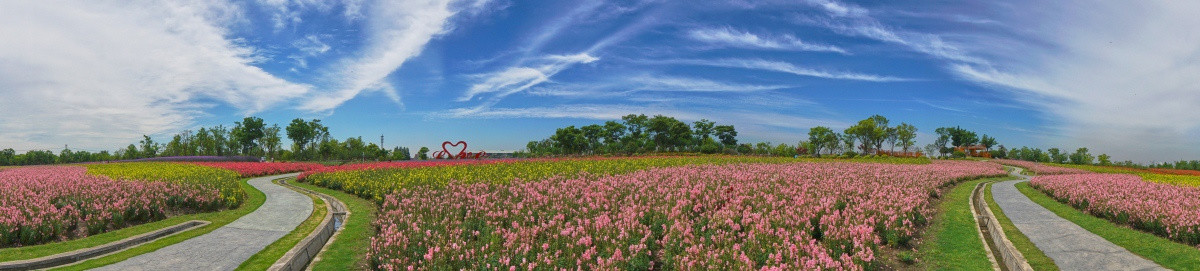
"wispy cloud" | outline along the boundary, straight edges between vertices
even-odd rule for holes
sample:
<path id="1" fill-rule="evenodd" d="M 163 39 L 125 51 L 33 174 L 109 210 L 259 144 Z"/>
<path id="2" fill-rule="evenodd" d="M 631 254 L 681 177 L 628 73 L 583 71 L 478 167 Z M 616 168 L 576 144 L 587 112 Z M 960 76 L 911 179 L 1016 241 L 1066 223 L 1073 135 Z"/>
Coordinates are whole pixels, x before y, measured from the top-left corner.
<path id="1" fill-rule="evenodd" d="M 221 2 L 159 1 L 130 4 L 110 2 L 83 2 L 66 5 L 42 1 L 3 1 L 0 5 L 0 57 L 0 89 L 5 89 L 0 104 L 6 114 L 0 114 L 0 146 L 58 147 L 68 142 L 74 147 L 109 147 L 134 140 L 142 135 L 174 132 L 191 124 L 209 108 L 226 105 L 246 114 L 262 111 L 307 93 L 311 86 L 292 83 L 274 76 L 255 66 L 255 49 L 227 39 L 227 27 L 236 24 L 242 10 L 236 5 Z"/>
<path id="2" fill-rule="evenodd" d="M 684 59 L 662 60 L 638 60 L 633 62 L 652 64 L 672 64 L 706 66 L 747 69 L 768 71 L 785 73 L 803 76 L 832 79 L 865 81 L 878 82 L 889 82 L 912 81 L 916 79 L 898 77 L 868 74 L 851 72 L 837 71 L 831 71 L 802 67 L 787 62 L 756 59 L 720 58 L 722 59 Z"/>
<path id="3" fill-rule="evenodd" d="M 311 111 L 330 111 L 365 91 L 380 91 L 400 104 L 399 95 L 390 84 L 384 80 L 389 74 L 398 69 L 408 60 L 420 54 L 429 41 L 451 28 L 451 18 L 459 12 L 470 11 L 465 8 L 481 8 L 486 1 L 471 1 L 466 4 L 451 0 L 437 0 L 433 1 L 379 1 L 367 4 L 369 14 L 366 24 L 366 44 L 357 57 L 343 61 L 338 73 L 332 76 L 338 82 L 335 90 L 322 92 L 300 105 L 300 109 Z"/>
<path id="4" fill-rule="evenodd" d="M 971 63 L 985 63 L 982 59 L 970 55 L 962 50 L 959 45 L 946 41 L 942 37 L 933 34 L 904 31 L 883 25 L 880 21 L 870 15 L 867 9 L 851 4 L 842 3 L 830 0 L 815 0 L 803 2 L 809 5 L 821 8 L 825 11 L 825 16 L 821 17 L 803 16 L 796 17 L 796 22 L 824 27 L 842 35 L 867 38 L 904 46 L 914 51 L 943 59 Z"/>
<path id="5" fill-rule="evenodd" d="M 760 49 L 805 51 L 847 53 L 847 51 L 836 46 L 828 45 L 813 44 L 805 42 L 789 34 L 778 35 L 777 37 L 761 36 L 757 34 L 737 30 L 730 27 L 721 27 L 719 28 L 708 28 L 694 29 L 687 32 L 687 36 L 692 39 L 714 45 L 737 48 Z"/>
<path id="6" fill-rule="evenodd" d="M 574 65 L 593 62 L 600 59 L 584 53 L 572 55 L 550 55 L 543 58 L 529 67 L 510 67 L 497 72 L 472 76 L 481 80 L 481 81 L 472 85 L 463 96 L 456 100 L 461 101 L 468 101 L 482 94 L 497 93 L 492 99 L 499 99 L 515 93 L 520 92 L 547 81 L 552 76 Z"/>
<path id="7" fill-rule="evenodd" d="M 788 88 L 792 86 L 778 85 L 763 85 L 741 84 L 719 82 L 707 79 L 699 78 L 653 75 L 648 75 L 631 78 L 629 82 L 632 86 L 631 91 L 657 91 L 680 92 L 750 92 Z"/>

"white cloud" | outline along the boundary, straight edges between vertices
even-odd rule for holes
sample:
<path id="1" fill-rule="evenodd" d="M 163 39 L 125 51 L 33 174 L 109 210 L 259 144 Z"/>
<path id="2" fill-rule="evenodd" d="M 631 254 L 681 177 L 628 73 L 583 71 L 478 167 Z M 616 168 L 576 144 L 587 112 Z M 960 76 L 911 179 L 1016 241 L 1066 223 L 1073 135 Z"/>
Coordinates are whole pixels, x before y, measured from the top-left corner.
<path id="1" fill-rule="evenodd" d="M 781 89 L 790 87 L 789 86 L 775 85 L 753 85 L 719 82 L 701 78 L 697 78 L 666 76 L 659 75 L 651 76 L 643 76 L 635 77 L 629 80 L 632 85 L 632 91 L 665 91 L 688 92 L 748 92 Z"/>
<path id="2" fill-rule="evenodd" d="M 4 108 L 4 114 L 0 114 L 0 145 L 46 148 L 69 142 L 75 147 L 109 148 L 134 141 L 143 134 L 158 134 L 176 131 L 191 124 L 203 109 L 225 104 L 248 114 L 266 109 L 289 99 L 304 95 L 311 87 L 288 82 L 251 65 L 256 59 L 254 49 L 227 40 L 225 26 L 237 24 L 241 15 L 238 6 L 221 2 L 155 1 L 133 3 L 98 1 L 59 3 L 55 1 L 1 1 L 0 7 L 0 77 L 0 108 Z"/>
<path id="3" fill-rule="evenodd" d="M 358 56 L 342 62 L 338 73 L 330 75 L 338 81 L 334 90 L 317 94 L 301 105 L 300 109 L 311 111 L 329 111 L 354 98 L 364 91 L 380 91 L 400 104 L 399 96 L 390 84 L 384 80 L 389 74 L 398 69 L 408 60 L 420 54 L 429 41 L 451 28 L 450 19 L 461 10 L 453 9 L 460 6 L 458 2 L 450 0 L 406 1 L 379 1 L 364 4 L 368 13 L 366 20 L 365 35 L 366 43 Z M 476 7 L 480 4 L 468 4 L 464 8 Z"/>
<path id="4" fill-rule="evenodd" d="M 986 65 L 955 65 L 949 69 L 964 79 L 1011 92 L 1021 100 L 1038 107 L 1061 128 L 1062 138 L 1047 143 L 1063 147 L 1089 147 L 1094 152 L 1106 152 L 1119 158 L 1143 161 L 1183 159 L 1196 159 L 1200 144 L 1200 91 L 1200 36 L 1187 34 L 1186 30 L 1200 26 L 1200 4 L 1192 2 L 1111 2 L 1063 1 L 1044 6 L 1041 18 L 1000 18 L 1003 24 L 1040 30 L 1020 39 L 1021 48 L 998 56 L 994 67 Z M 1078 12 L 1084 5 L 1089 12 Z"/>
<path id="5" fill-rule="evenodd" d="M 787 62 L 779 61 L 774 61 L 759 59 L 736 59 L 728 58 L 726 59 L 698 60 L 674 60 L 664 61 L 667 63 L 736 68 L 770 71 L 786 73 L 797 75 L 831 79 L 883 82 L 913 81 L 913 79 L 898 77 L 846 72 L 827 71 L 802 67 Z"/>
<path id="6" fill-rule="evenodd" d="M 729 27 L 723 27 L 721 28 L 709 28 L 695 29 L 688 31 L 688 37 L 695 40 L 716 45 L 739 48 L 762 49 L 807 51 L 826 52 L 847 53 L 844 49 L 830 45 L 822 45 L 806 43 L 795 37 L 787 34 L 776 37 L 766 37 L 751 33 L 737 30 Z"/>
<path id="7" fill-rule="evenodd" d="M 572 55 L 551 55 L 545 56 L 527 66 L 516 66 L 492 73 L 475 75 L 480 81 L 472 85 L 463 96 L 456 100 L 461 101 L 468 101 L 482 94 L 496 93 L 489 103 L 494 103 L 499 99 L 520 92 L 547 81 L 553 76 L 562 71 L 577 64 L 591 63 L 599 59 L 584 53 Z"/>

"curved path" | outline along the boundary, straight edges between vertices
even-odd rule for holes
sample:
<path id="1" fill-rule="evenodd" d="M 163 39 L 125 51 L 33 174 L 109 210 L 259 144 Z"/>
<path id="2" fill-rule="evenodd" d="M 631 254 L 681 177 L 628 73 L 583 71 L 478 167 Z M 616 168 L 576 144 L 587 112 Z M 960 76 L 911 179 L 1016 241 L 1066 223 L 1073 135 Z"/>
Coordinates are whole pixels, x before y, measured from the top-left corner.
<path id="1" fill-rule="evenodd" d="M 1016 183 L 1029 181 L 1031 177 L 1019 174 L 1015 170 L 1010 173 L 1023 179 L 996 183 L 992 185 L 993 199 L 1015 226 L 1034 244 L 1056 263 L 1061 270 L 1168 270 L 1100 237 L 1059 216 L 1031 200 L 1014 187 Z"/>
<path id="2" fill-rule="evenodd" d="M 232 270 L 267 246 L 289 233 L 309 217 L 313 209 L 312 199 L 307 196 L 271 182 L 276 178 L 296 177 L 299 173 L 254 178 L 247 182 L 251 185 L 265 193 L 266 199 L 263 205 L 251 213 L 209 233 L 110 265 L 93 270 Z"/>

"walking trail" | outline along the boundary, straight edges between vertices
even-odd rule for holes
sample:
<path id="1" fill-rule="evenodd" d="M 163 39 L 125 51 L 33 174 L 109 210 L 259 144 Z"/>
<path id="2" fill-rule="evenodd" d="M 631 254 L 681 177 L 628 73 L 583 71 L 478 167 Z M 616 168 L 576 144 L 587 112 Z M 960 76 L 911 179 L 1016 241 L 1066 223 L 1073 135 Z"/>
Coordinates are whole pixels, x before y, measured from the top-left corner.
<path id="1" fill-rule="evenodd" d="M 1031 177 L 1017 173 L 1015 169 L 1011 174 L 1023 179 L 996 183 L 992 185 L 992 194 L 995 201 L 1011 221 L 1032 243 L 1046 254 L 1062 270 L 1168 270 L 1104 239 L 1059 216 L 1031 200 L 1014 187 L 1016 183 L 1029 181 Z"/>
<path id="2" fill-rule="evenodd" d="M 267 246 L 290 232 L 303 222 L 313 211 L 312 200 L 307 196 L 273 183 L 274 179 L 297 176 L 298 173 L 253 178 L 248 183 L 265 194 L 266 199 L 263 205 L 251 213 L 209 233 L 110 265 L 93 270 L 232 270 Z"/>

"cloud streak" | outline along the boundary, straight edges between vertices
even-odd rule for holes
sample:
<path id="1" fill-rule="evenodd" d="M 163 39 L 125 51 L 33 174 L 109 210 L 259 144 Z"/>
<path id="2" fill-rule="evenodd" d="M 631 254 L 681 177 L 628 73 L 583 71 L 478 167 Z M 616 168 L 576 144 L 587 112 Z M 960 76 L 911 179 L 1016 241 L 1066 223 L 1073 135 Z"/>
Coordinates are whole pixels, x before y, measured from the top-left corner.
<path id="1" fill-rule="evenodd" d="M 789 34 L 780 35 L 776 37 L 761 36 L 756 34 L 737 30 L 729 27 L 711 28 L 694 29 L 687 32 L 687 36 L 694 40 L 707 43 L 713 45 L 737 48 L 799 51 L 830 52 L 847 54 L 847 51 L 836 46 L 829 45 L 811 44 L 803 41 Z"/>
<path id="2" fill-rule="evenodd" d="M 365 91 L 381 91 L 397 103 L 401 102 L 398 94 L 390 83 L 384 80 L 389 74 L 398 69 L 408 60 L 420 54 L 429 41 L 451 28 L 451 18 L 467 8 L 478 8 L 486 6 L 486 1 L 473 1 L 466 3 L 450 0 L 414 1 L 381 1 L 365 4 L 369 13 L 366 24 L 366 44 L 357 57 L 343 61 L 338 72 L 330 76 L 338 82 L 334 90 L 321 92 L 299 106 L 303 110 L 318 112 L 332 110 Z"/>

